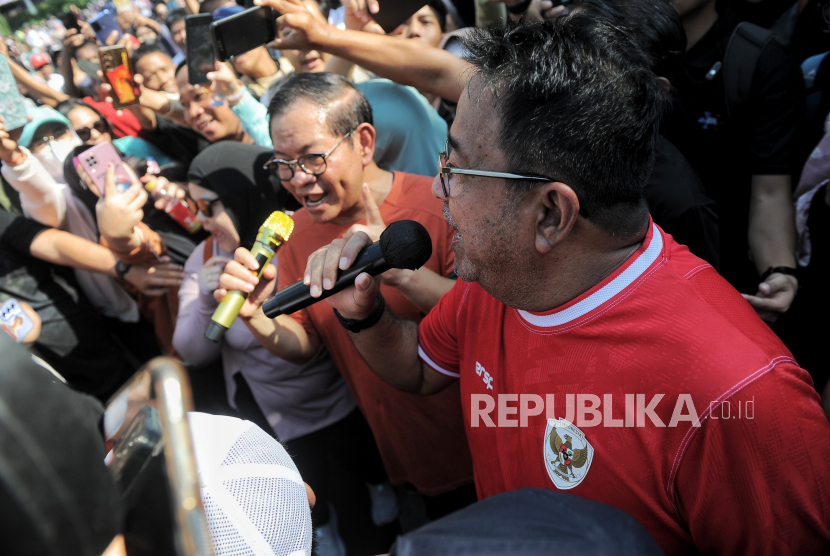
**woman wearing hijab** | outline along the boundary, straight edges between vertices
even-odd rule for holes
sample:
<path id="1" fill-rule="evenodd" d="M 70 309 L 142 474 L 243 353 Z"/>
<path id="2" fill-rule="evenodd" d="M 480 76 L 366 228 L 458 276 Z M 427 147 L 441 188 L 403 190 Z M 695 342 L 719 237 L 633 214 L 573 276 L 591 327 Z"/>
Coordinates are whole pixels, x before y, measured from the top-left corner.
<path id="1" fill-rule="evenodd" d="M 260 226 L 274 210 L 284 210 L 289 202 L 296 208 L 296 202 L 263 165 L 272 155 L 271 149 L 228 141 L 211 145 L 195 158 L 189 170 L 189 190 L 199 209 L 198 218 L 212 235 L 196 248 L 185 264 L 185 276 L 179 291 L 179 312 L 173 342 L 176 349 L 190 366 L 202 366 L 221 356 L 224 370 L 229 403 L 245 417 L 272 431 L 284 444 L 318 498 L 312 516 L 321 554 L 344 553 L 343 545 L 330 521 L 328 500 L 330 461 L 356 469 L 360 476 L 372 484 L 386 481 L 370 429 L 357 408 L 345 382 L 323 346 L 312 360 L 302 366 L 287 362 L 266 351 L 241 320 L 234 321 L 219 345 L 204 338 L 204 333 L 218 304 L 212 296 L 226 262 L 232 259 L 235 249 L 253 244 Z M 252 396 L 259 418 L 246 412 L 245 401 Z M 365 459 L 374 459 L 379 470 L 366 463 Z M 361 495 L 367 499 L 366 490 L 360 485 Z"/>
<path id="2" fill-rule="evenodd" d="M 122 275 L 131 266 L 173 262 L 180 264 L 196 245 L 187 239 L 188 234 L 163 211 L 154 209 L 144 188 L 129 165 L 122 163 L 134 182 L 125 192 L 103 195 L 78 162 L 78 156 L 92 146 L 83 145 L 74 149 L 64 162 L 64 173 L 74 210 L 67 213 L 67 231 L 100 243 L 114 252 L 121 261 Z M 114 333 L 141 362 L 160 354 L 159 345 L 165 353 L 173 354 L 172 339 L 178 305 L 178 294 L 176 286 L 157 296 L 147 296 L 121 280 L 111 280 L 114 284 L 107 284 L 108 289 L 89 292 L 79 276 L 79 282 L 95 306 L 107 317 Z M 114 307 L 128 307 L 129 313 L 111 314 Z M 165 178 L 156 176 L 160 187 L 169 187 Z M 182 269 L 177 265 L 164 265 L 171 272 Z M 167 241 L 172 242 L 177 248 L 171 252 Z M 101 282 L 99 275 L 92 275 L 97 282 Z M 106 293 L 106 299 L 101 299 L 101 293 Z M 92 297 L 98 297 L 100 305 Z"/>

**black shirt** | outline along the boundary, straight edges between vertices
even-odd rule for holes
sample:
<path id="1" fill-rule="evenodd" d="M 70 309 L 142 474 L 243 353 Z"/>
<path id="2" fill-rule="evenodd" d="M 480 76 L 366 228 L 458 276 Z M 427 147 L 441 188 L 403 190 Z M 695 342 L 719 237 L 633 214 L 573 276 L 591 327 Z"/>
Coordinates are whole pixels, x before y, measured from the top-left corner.
<path id="1" fill-rule="evenodd" d="M 123 356 L 114 345 L 96 312 L 77 286 L 69 273 L 63 272 L 61 268 L 39 260 L 30 255 L 30 246 L 36 235 L 47 228 L 34 221 L 0 210 L 0 304 L 10 298 L 29 304 L 38 314 L 42 323 L 40 335 L 31 350 L 50 364 L 76 389 L 105 400 L 130 376 L 131 372 Z"/>
<path id="2" fill-rule="evenodd" d="M 814 196 L 809 211 L 807 225 L 809 231 L 811 244 L 811 254 L 809 266 L 800 269 L 799 282 L 799 290 L 789 310 L 775 323 L 774 330 L 792 352 L 799 365 L 809 372 L 819 393 L 822 393 L 830 378 L 830 366 L 827 362 L 827 332 L 826 317 L 830 311 L 830 297 L 827 293 L 827 278 L 830 273 L 830 208 L 826 201 L 826 196 L 828 185 L 824 185 Z"/>
<path id="3" fill-rule="evenodd" d="M 209 141 L 201 135 L 192 130 L 179 125 L 164 117 L 156 115 L 157 127 L 154 131 L 142 130 L 141 137 L 152 143 L 170 157 L 184 165 L 189 166 L 194 157 L 205 148 L 210 145 Z"/>
<path id="4" fill-rule="evenodd" d="M 752 175 L 791 174 L 795 166 L 793 142 L 803 111 L 804 83 L 797 61 L 776 41 L 770 41 L 760 55 L 749 94 L 737 113 L 728 115 L 722 72 L 718 71 L 713 80 L 704 78 L 717 62 L 722 62 L 728 41 L 736 24 L 726 16 L 719 19 L 709 31 L 687 54 L 682 66 L 672 81 L 675 98 L 664 125 L 664 133 L 686 157 L 699 176 L 707 193 L 716 203 L 719 218 L 721 274 L 742 292 L 755 293 L 759 276 L 749 256 L 748 222 Z"/>
<path id="5" fill-rule="evenodd" d="M 645 187 L 644 192 L 653 220 L 679 243 L 688 246 L 691 252 L 708 262 L 718 270 L 719 264 L 718 221 L 714 201 L 707 196 L 699 179 L 689 163 L 676 147 L 661 135 L 658 139 L 655 151 L 655 161 L 651 175 Z"/>

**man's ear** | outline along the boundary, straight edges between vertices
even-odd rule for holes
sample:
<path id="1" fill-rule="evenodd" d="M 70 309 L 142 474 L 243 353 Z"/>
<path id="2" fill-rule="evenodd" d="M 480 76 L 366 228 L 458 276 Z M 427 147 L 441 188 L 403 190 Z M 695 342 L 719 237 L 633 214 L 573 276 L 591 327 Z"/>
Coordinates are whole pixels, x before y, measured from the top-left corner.
<path id="1" fill-rule="evenodd" d="M 551 182 L 536 190 L 534 202 L 534 210 L 536 214 L 536 238 L 535 245 L 538 252 L 545 254 L 561 243 L 567 238 L 575 224 L 579 213 L 579 200 L 572 188 L 562 182 Z"/>
<path id="2" fill-rule="evenodd" d="M 359 152 L 362 158 L 363 166 L 366 166 L 372 162 L 375 148 L 376 132 L 374 127 L 368 123 L 361 123 L 355 130 L 354 134 L 355 147 Z"/>

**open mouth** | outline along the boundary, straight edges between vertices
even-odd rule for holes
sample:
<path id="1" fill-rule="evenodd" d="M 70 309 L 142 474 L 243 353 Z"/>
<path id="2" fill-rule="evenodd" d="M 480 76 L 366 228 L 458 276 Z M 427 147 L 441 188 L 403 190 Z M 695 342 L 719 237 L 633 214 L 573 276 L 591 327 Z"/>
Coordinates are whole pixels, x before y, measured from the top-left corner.
<path id="1" fill-rule="evenodd" d="M 203 133 L 207 132 L 208 128 L 213 121 L 212 119 L 208 119 L 201 122 L 196 125 L 196 130 L 201 133 Z"/>
<path id="2" fill-rule="evenodd" d="M 308 195 L 303 199 L 305 208 L 314 208 L 319 206 L 323 204 L 327 199 L 327 193 L 320 194 Z"/>

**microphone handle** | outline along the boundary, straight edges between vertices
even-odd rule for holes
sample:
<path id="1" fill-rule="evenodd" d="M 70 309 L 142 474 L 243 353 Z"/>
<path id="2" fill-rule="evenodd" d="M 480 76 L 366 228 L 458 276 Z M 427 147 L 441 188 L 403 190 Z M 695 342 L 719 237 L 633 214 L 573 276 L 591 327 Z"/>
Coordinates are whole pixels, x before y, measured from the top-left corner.
<path id="1" fill-rule="evenodd" d="M 315 298 L 310 296 L 310 287 L 299 281 L 277 292 L 273 298 L 263 303 L 262 308 L 265 315 L 269 318 L 274 318 L 282 314 L 291 314 L 329 297 L 353 285 L 357 276 L 364 272 L 374 276 L 383 273 L 391 268 L 384 259 L 378 242 L 364 248 L 359 252 L 354 264 L 346 270 L 339 270 L 335 286 L 330 290 L 324 290 L 320 297 Z"/>
<path id="2" fill-rule="evenodd" d="M 244 292 L 233 290 L 228 292 L 222 300 L 212 316 L 210 325 L 205 333 L 205 337 L 215 342 L 221 340 L 225 332 L 231 325 L 237 316 L 248 295 Z M 260 277 L 265 268 L 270 262 L 276 252 L 271 245 L 257 240 L 251 249 L 251 253 L 256 259 L 260 266 L 256 276 Z"/>

